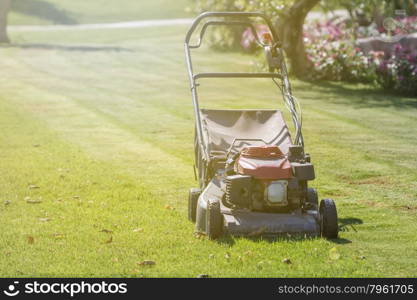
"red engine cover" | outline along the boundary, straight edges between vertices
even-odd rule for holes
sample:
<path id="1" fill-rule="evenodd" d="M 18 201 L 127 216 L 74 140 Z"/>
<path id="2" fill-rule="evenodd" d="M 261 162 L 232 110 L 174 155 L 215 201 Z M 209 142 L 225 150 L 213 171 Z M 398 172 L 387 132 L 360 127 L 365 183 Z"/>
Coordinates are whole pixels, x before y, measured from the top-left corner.
<path id="1" fill-rule="evenodd" d="M 277 146 L 265 146 L 259 147 L 251 146 L 242 150 L 240 155 L 236 162 L 236 172 L 243 175 L 249 175 L 259 179 L 273 180 L 288 179 L 292 177 L 292 171 L 290 162 L 288 160 Z"/>

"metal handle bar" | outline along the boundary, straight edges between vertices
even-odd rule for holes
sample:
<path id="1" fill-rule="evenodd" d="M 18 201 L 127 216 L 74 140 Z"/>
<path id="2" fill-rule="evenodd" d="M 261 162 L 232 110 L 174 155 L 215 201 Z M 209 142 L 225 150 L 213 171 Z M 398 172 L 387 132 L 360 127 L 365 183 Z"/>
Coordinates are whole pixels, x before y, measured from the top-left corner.
<path id="1" fill-rule="evenodd" d="M 205 23 L 202 28 L 200 32 L 199 40 L 198 40 L 197 44 L 193 45 L 189 45 L 189 47 L 193 49 L 198 48 L 201 46 L 203 39 L 204 36 L 208 27 L 211 26 L 220 26 L 224 25 L 237 26 L 244 26 L 248 27 L 251 31 L 255 39 L 255 41 L 259 46 L 263 47 L 267 46 L 267 45 L 261 42 L 259 38 L 258 33 L 255 27 L 252 22 L 234 21 L 210 21 L 206 23 Z M 273 46 L 277 47 L 277 43 Z"/>
<path id="2" fill-rule="evenodd" d="M 282 77 L 280 74 L 276 73 L 245 73 L 243 72 L 239 73 L 222 72 L 218 73 L 200 73 L 196 74 L 192 77 L 196 80 L 202 78 L 276 78 L 281 79 Z"/>
<path id="3" fill-rule="evenodd" d="M 190 39 L 202 20 L 210 18 L 223 18 L 223 20 L 214 20 L 206 22 L 201 31 L 206 30 L 209 25 L 236 25 L 244 23 L 251 23 L 247 18 L 260 18 L 264 20 L 272 36 L 273 46 L 277 46 L 280 42 L 276 31 L 269 18 L 264 14 L 257 12 L 206 12 L 197 17 L 191 26 L 186 35 L 184 47 L 188 72 L 193 102 L 196 125 L 197 138 L 201 148 L 203 156 L 206 161 L 211 160 L 207 150 L 204 146 L 204 138 L 202 133 L 202 129 L 199 105 L 197 93 L 197 88 L 196 79 L 201 78 L 282 78 L 281 74 L 261 73 L 228 73 L 203 73 L 194 75 L 190 50 L 193 46 L 189 46 Z M 250 27 L 255 37 L 258 38 L 257 32 L 254 29 L 253 23 Z M 286 70 L 283 62 L 283 76 L 286 76 Z M 199 46 L 201 43 L 204 32 L 201 32 L 200 37 Z M 238 20 L 235 18 L 243 18 L 243 20 Z"/>
<path id="4" fill-rule="evenodd" d="M 239 17 L 244 18 L 255 17 L 262 18 L 266 23 L 272 35 L 274 41 L 279 41 L 278 36 L 270 20 L 265 14 L 257 12 L 205 12 L 196 18 L 186 35 L 185 43 L 188 45 L 191 38 L 195 30 L 202 20 L 208 18 L 212 18 L 221 17 L 225 18 L 230 17 Z M 232 21 L 225 21 L 226 23 Z"/>

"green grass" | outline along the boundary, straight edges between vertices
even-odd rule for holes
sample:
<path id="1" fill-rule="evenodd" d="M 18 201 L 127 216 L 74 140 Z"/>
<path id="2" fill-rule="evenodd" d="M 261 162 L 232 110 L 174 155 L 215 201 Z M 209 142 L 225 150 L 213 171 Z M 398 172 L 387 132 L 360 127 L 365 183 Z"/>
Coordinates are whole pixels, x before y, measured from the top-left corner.
<path id="1" fill-rule="evenodd" d="M 191 5 L 189 0 L 154 0 L 150 1 L 146 0 L 92 0 L 88 1 L 82 0 L 13 0 L 11 12 L 9 16 L 9 24 L 15 25 L 18 24 L 32 25 L 45 24 L 70 24 L 99 23 L 132 21 L 150 19 L 181 18 L 190 16 L 189 12 Z"/>
<path id="2" fill-rule="evenodd" d="M 194 226 L 186 218 L 187 189 L 196 186 L 192 169 L 193 114 L 182 49 L 185 26 L 168 28 L 110 30 L 57 33 L 14 33 L 11 38 L 20 46 L 1 48 L 2 66 L 0 105 L 0 190 L 0 256 L 0 274 L 5 277 L 24 276 L 95 276 L 194 277 L 201 273 L 220 277 L 313 276 L 343 277 L 352 276 L 416 276 L 417 265 L 416 204 L 417 170 L 417 106 L 415 100 L 387 94 L 364 85 L 294 82 L 294 92 L 303 105 L 305 142 L 315 164 L 317 178 L 313 183 L 322 197 L 336 198 L 341 226 L 340 239 L 331 241 L 323 239 L 296 239 L 272 240 L 225 237 L 216 242 L 193 236 Z M 212 107 L 284 107 L 270 81 L 223 81 L 206 80 L 201 85 L 203 103 Z M 204 51 L 196 58 L 201 70 L 228 69 L 251 69 L 250 57 L 228 53 L 221 56 Z M 332 260 L 328 252 L 335 247 L 340 254 L 340 259 Z M 139 266 L 142 260 L 155 260 L 155 266 Z M 288 265 L 281 262 L 288 257 L 293 263 Z M 38 204 L 28 203 L 28 199 L 42 201 Z"/>

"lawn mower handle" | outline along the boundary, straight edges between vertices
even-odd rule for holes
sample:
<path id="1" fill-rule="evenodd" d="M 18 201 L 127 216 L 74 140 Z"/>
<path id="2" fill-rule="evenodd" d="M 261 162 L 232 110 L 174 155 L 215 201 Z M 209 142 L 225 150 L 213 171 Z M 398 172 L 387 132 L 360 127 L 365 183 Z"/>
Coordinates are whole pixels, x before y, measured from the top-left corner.
<path id="1" fill-rule="evenodd" d="M 207 18 L 224 17 L 240 17 L 244 18 L 253 17 L 258 17 L 263 19 L 266 23 L 272 35 L 274 41 L 279 41 L 278 36 L 269 18 L 265 14 L 258 12 L 205 12 L 198 16 L 194 21 L 186 35 L 185 43 L 188 45 L 191 38 L 195 30 L 202 20 Z M 224 21 L 223 23 L 227 24 L 229 21 Z M 233 23 L 231 20 L 230 22 L 232 25 Z"/>
<path id="2" fill-rule="evenodd" d="M 196 126 L 196 132 L 199 150 L 204 161 L 209 162 L 210 158 L 208 151 L 204 145 L 204 141 L 197 90 L 198 85 L 196 81 L 201 78 L 264 78 L 281 79 L 285 88 L 289 95 L 291 95 L 291 88 L 287 76 L 287 71 L 284 59 L 281 63 L 281 74 L 273 70 L 268 73 L 237 73 L 233 72 L 219 73 L 204 73 L 194 74 L 193 70 L 193 66 L 191 58 L 191 49 L 200 47 L 205 32 L 208 26 L 215 25 L 248 26 L 252 31 L 258 44 L 263 47 L 269 47 L 276 48 L 282 58 L 284 56 L 277 33 L 271 21 L 265 14 L 258 12 L 205 12 L 197 17 L 192 24 L 186 35 L 184 46 L 187 67 L 190 83 Z M 272 39 L 272 45 L 263 44 L 259 39 L 254 24 L 246 19 L 248 18 L 259 18 L 263 19 L 269 29 Z M 223 20 L 213 20 L 205 22 L 200 32 L 200 39 L 196 45 L 190 45 L 190 41 L 196 29 L 204 19 L 209 19 L 212 18 L 223 18 Z M 235 18 L 242 18 L 247 20 L 238 20 Z"/>

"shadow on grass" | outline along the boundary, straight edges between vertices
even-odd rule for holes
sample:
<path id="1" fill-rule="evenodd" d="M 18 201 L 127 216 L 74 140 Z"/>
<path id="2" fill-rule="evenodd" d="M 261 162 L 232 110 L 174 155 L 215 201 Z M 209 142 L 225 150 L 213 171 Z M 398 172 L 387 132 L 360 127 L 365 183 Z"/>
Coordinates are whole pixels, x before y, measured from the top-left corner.
<path id="1" fill-rule="evenodd" d="M 74 46 L 67 45 L 45 44 L 5 44 L 0 47 L 18 48 L 23 49 L 29 49 L 50 50 L 69 51 L 92 52 L 108 51 L 119 52 L 134 52 L 133 50 L 126 48 L 114 46 L 95 46 L 73 45 Z"/>
<path id="2" fill-rule="evenodd" d="M 329 101 L 330 103 L 351 105 L 358 108 L 385 107 L 393 107 L 401 109 L 417 109 L 417 98 L 399 94 L 391 91 L 375 88 L 371 86 L 363 86 L 363 88 L 357 88 L 352 84 L 348 85 L 337 82 L 323 81 L 302 81 L 310 84 L 307 86 L 302 86 L 298 88 L 300 90 L 311 91 L 311 85 L 315 86 L 312 88 L 323 93 L 323 100 Z M 332 95 L 331 99 L 326 99 L 326 93 L 331 93 Z M 333 96 L 337 94 L 337 98 Z"/>
<path id="3" fill-rule="evenodd" d="M 337 238 L 335 239 L 329 239 L 329 241 L 333 243 L 342 245 L 343 244 L 348 244 L 352 243 L 352 241 L 348 239 L 342 238 Z"/>
<path id="4" fill-rule="evenodd" d="M 362 220 L 358 218 L 354 218 L 350 217 L 351 218 L 340 218 L 338 219 L 339 225 L 339 232 L 347 232 L 351 230 L 352 230 L 355 232 L 357 232 L 356 227 L 355 229 L 354 225 L 358 225 L 363 224 L 363 222 Z"/>
<path id="5" fill-rule="evenodd" d="M 65 10 L 58 9 L 52 4 L 48 2 L 40 0 L 27 0 L 23 1 L 12 1 L 11 10 L 23 14 L 38 17 L 38 18 L 51 21 L 55 24 L 61 24 L 70 25 L 77 24 L 77 21 L 68 15 Z"/>
<path id="6" fill-rule="evenodd" d="M 319 239 L 321 237 L 314 237 L 301 235 L 287 236 L 265 236 L 261 235 L 253 236 L 233 236 L 228 234 L 221 237 L 216 240 L 217 243 L 232 246 L 235 244 L 235 240 L 236 238 L 240 239 L 244 238 L 255 242 L 266 241 L 270 243 L 279 242 L 294 242 Z M 357 231 L 354 225 L 358 225 L 363 224 L 362 220 L 358 218 L 339 218 L 339 232 L 347 232 L 352 229 L 355 233 Z M 329 241 L 338 244 L 348 244 L 352 242 L 347 239 L 343 238 L 329 239 Z"/>
<path id="7" fill-rule="evenodd" d="M 235 240 L 238 239 L 246 239 L 254 242 L 258 242 L 265 241 L 270 243 L 281 242 L 296 242 L 308 240 L 315 240 L 320 238 L 318 237 L 306 236 L 302 235 L 286 236 L 267 236 L 263 235 L 251 236 L 233 236 L 229 234 L 227 234 L 215 240 L 217 243 L 232 246 L 235 244 Z"/>

